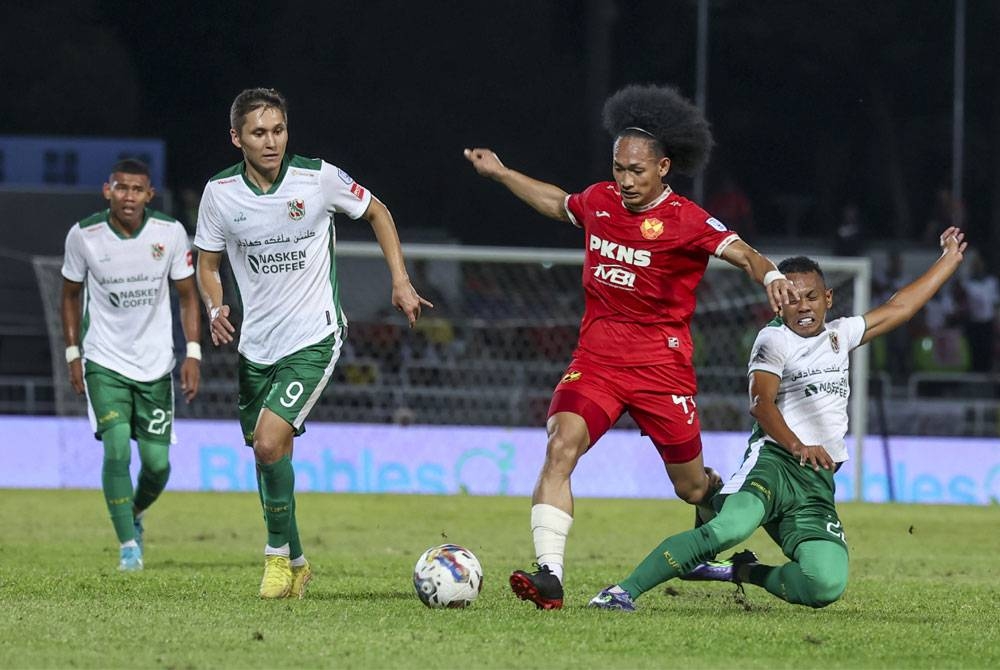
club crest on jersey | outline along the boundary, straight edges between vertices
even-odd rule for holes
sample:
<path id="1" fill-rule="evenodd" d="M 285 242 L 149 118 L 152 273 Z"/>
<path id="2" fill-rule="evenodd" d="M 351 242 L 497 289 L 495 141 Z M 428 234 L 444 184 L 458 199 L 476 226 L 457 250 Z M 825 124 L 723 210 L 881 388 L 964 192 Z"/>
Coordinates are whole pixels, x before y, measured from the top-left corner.
<path id="1" fill-rule="evenodd" d="M 835 331 L 830 331 L 829 334 L 830 343 L 833 353 L 839 353 L 840 349 L 838 333 Z"/>
<path id="2" fill-rule="evenodd" d="M 643 237 L 648 240 L 653 240 L 658 238 L 663 233 L 664 227 L 663 222 L 655 218 L 648 219 L 645 219 L 640 226 L 640 230 Z"/>
<path id="3" fill-rule="evenodd" d="M 582 372 L 574 370 L 568 370 L 561 380 L 559 384 L 566 383 L 570 383 L 576 381 L 582 377 Z"/>
<path id="4" fill-rule="evenodd" d="M 287 204 L 289 217 L 293 220 L 297 221 L 303 218 L 305 214 L 305 207 L 303 199 L 294 199 L 288 201 Z"/>
<path id="5" fill-rule="evenodd" d="M 151 252 L 153 260 L 160 260 L 163 258 L 165 251 L 165 245 L 161 243 L 153 243 L 151 246 Z"/>

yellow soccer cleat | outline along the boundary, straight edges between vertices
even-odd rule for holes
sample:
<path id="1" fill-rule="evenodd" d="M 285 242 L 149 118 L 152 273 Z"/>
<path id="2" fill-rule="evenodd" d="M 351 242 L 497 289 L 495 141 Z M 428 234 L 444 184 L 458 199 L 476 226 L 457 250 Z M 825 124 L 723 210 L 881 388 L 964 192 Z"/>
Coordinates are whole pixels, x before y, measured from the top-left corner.
<path id="1" fill-rule="evenodd" d="M 311 565 L 307 562 L 301 566 L 291 566 L 292 580 L 291 588 L 286 596 L 288 598 L 294 598 L 301 599 L 305 597 L 306 588 L 312 577 Z"/>
<path id="2" fill-rule="evenodd" d="M 293 578 L 289 557 L 279 555 L 266 555 L 265 560 L 265 567 L 260 589 L 260 597 L 264 599 L 277 599 L 286 597 L 292 588 Z"/>

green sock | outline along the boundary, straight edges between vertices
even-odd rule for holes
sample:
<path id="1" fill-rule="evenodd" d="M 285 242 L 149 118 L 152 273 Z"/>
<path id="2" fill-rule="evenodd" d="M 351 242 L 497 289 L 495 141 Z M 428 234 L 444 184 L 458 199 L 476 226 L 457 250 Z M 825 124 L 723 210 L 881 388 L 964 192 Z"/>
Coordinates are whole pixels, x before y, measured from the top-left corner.
<path id="1" fill-rule="evenodd" d="M 138 444 L 139 452 L 142 463 L 134 498 L 134 507 L 140 511 L 148 509 L 164 490 L 170 475 L 170 466 L 168 458 L 169 450 L 169 443 L 151 443 L 140 440 Z"/>
<path id="2" fill-rule="evenodd" d="M 628 577 L 618 584 L 634 599 L 663 582 L 687 573 L 703 559 L 699 556 L 710 557 L 719 551 L 717 539 L 707 523 L 706 525 L 669 537 L 654 549 L 633 571 Z"/>
<path id="3" fill-rule="evenodd" d="M 101 436 L 104 449 L 104 458 L 102 468 L 102 487 L 111 520 L 120 543 L 135 539 L 132 508 L 133 504 L 133 492 L 129 468 L 131 451 L 131 432 L 129 424 L 117 424 L 105 430 Z"/>
<path id="4" fill-rule="evenodd" d="M 772 594 L 792 604 L 801 604 L 816 608 L 823 607 L 839 599 L 846 587 L 848 575 L 848 555 L 846 549 L 835 541 L 815 540 L 801 543 L 795 550 L 795 560 L 778 567 L 761 565 L 751 567 L 747 581 L 765 589 Z"/>
<path id="5" fill-rule="evenodd" d="M 294 472 L 289 456 L 285 456 L 271 464 L 259 464 L 261 475 L 261 491 L 268 536 L 268 545 L 277 548 L 289 543 L 289 529 L 292 516 L 292 503 L 294 487 Z"/>
<path id="6" fill-rule="evenodd" d="M 293 494 L 291 501 L 291 516 L 289 524 L 288 536 L 290 555 L 290 559 L 295 559 L 303 556 L 303 550 L 298 531 L 296 516 L 296 502 Z"/>
<path id="7" fill-rule="evenodd" d="M 626 579 L 618 584 L 634 599 L 663 582 L 685 574 L 700 563 L 713 557 L 720 551 L 731 547 L 749 537 L 760 524 L 764 515 L 764 504 L 751 493 L 737 493 L 727 497 L 718 515 L 700 527 L 677 534 L 666 539 L 643 560 Z"/>

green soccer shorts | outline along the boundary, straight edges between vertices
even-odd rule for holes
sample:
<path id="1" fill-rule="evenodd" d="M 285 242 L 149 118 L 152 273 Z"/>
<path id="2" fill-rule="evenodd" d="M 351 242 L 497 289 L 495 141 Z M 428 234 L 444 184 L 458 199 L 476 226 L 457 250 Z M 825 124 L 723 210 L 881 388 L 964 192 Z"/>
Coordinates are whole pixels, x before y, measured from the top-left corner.
<path id="1" fill-rule="evenodd" d="M 239 418 L 246 445 L 253 446 L 253 435 L 261 411 L 266 408 L 281 417 L 293 427 L 294 435 L 298 436 L 305 432 L 304 422 L 328 383 L 340 354 L 346 329 L 341 329 L 340 333 L 334 333 L 320 341 L 290 354 L 269 365 L 255 363 L 240 355 L 239 365 Z"/>
<path id="2" fill-rule="evenodd" d="M 132 439 L 168 444 L 175 442 L 173 431 L 174 401 L 173 382 L 170 374 L 150 382 L 139 382 L 90 361 L 86 361 L 84 373 L 89 418 L 96 438 L 100 439 L 103 432 L 112 426 L 124 423 L 130 426 Z"/>
<path id="3" fill-rule="evenodd" d="M 765 513 L 762 525 L 788 558 L 793 560 L 796 547 L 804 541 L 821 540 L 836 542 L 847 549 L 844 530 L 835 507 L 833 471 L 815 471 L 810 467 L 800 465 L 798 459 L 779 446 L 762 439 L 759 451 L 749 450 L 742 466 L 727 487 L 738 477 L 744 478 L 738 491 L 751 493 L 764 503 Z M 726 495 L 720 495 L 712 502 L 716 509 L 720 510 Z"/>

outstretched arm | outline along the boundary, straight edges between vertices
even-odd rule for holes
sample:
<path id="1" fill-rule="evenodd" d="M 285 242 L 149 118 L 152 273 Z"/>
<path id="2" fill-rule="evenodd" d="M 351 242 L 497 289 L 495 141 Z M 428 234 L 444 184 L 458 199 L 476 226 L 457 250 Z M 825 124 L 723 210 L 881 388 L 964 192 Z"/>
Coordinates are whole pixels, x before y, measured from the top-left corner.
<path id="1" fill-rule="evenodd" d="M 382 202 L 373 196 L 363 216 L 371 224 L 392 276 L 392 304 L 406 315 L 411 328 L 420 316 L 422 306 L 433 307 L 432 303 L 421 297 L 412 286 L 406 270 L 400 242 L 392 215 Z"/>
<path id="2" fill-rule="evenodd" d="M 864 315 L 866 330 L 860 343 L 864 344 L 881 335 L 887 333 L 908 321 L 924 306 L 954 273 L 962 262 L 967 245 L 964 239 L 964 234 L 958 227 L 949 227 L 940 235 L 940 245 L 943 250 L 942 254 L 928 270 L 915 280 L 902 288 L 885 303 L 871 310 Z"/>
<path id="3" fill-rule="evenodd" d="M 570 221 L 564 207 L 564 201 L 568 194 L 557 186 L 531 178 L 521 173 L 506 167 L 492 150 L 484 148 L 466 148 L 463 153 L 479 174 L 491 178 L 507 187 L 514 195 L 548 218 L 560 221 Z"/>
<path id="4" fill-rule="evenodd" d="M 83 284 L 64 279 L 62 292 L 61 309 L 64 342 L 67 349 L 67 361 L 70 385 L 77 394 L 84 394 L 84 383 L 82 361 L 79 352 L 79 328 L 81 320 L 81 296 Z M 74 356 L 71 360 L 69 351 L 71 347 L 76 347 Z"/>
<path id="5" fill-rule="evenodd" d="M 724 249 L 721 258 L 736 267 L 743 269 L 751 279 L 764 286 L 772 309 L 776 313 L 780 311 L 782 305 L 790 303 L 789 296 L 798 299 L 798 291 L 777 269 L 774 263 L 751 247 L 742 240 L 736 240 Z"/>
<path id="6" fill-rule="evenodd" d="M 197 394 L 200 382 L 200 317 L 198 293 L 194 277 L 188 277 L 175 282 L 178 293 L 182 328 L 188 345 L 188 354 L 182 363 L 180 371 L 181 386 L 186 402 L 190 403 Z"/>
<path id="7" fill-rule="evenodd" d="M 776 405 L 775 400 L 779 389 L 780 379 L 774 374 L 761 370 L 755 370 L 751 373 L 749 390 L 751 402 L 750 412 L 763 430 L 783 448 L 799 459 L 800 465 L 809 467 L 818 471 L 821 467 L 828 470 L 834 467 L 833 460 L 822 445 L 804 445 L 795 433 L 790 429 Z"/>
<path id="8" fill-rule="evenodd" d="M 220 271 L 222 252 L 199 250 L 196 274 L 198 287 L 210 321 L 210 332 L 213 344 L 217 346 L 221 344 L 232 342 L 235 328 L 228 319 L 230 312 L 230 307 L 223 303 L 223 290 Z"/>

